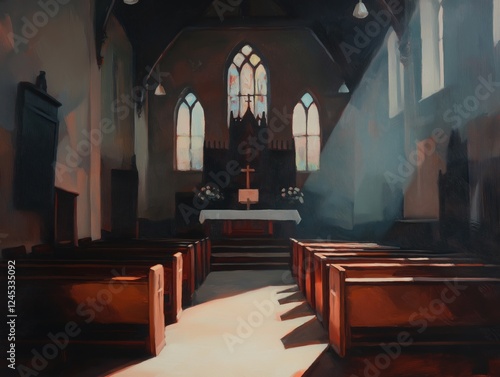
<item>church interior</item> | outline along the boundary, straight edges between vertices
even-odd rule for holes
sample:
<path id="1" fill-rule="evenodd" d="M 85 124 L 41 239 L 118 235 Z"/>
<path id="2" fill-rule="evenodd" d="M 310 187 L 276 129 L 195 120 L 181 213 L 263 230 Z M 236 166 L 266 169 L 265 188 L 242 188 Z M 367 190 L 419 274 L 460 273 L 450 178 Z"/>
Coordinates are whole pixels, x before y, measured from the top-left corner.
<path id="1" fill-rule="evenodd" d="M 86 0 L 2 1 L 0 5 L 0 238 L 4 323 L 1 375 L 34 376 L 198 377 L 202 376 L 365 377 L 500 377 L 500 0 Z"/>

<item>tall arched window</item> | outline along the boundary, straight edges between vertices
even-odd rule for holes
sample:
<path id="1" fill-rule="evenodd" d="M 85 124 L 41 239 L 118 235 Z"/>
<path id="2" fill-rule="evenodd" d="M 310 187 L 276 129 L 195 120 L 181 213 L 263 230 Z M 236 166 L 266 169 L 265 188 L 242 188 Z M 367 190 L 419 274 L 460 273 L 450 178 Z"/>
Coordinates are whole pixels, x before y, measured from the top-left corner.
<path id="1" fill-rule="evenodd" d="M 315 171 L 319 170 L 320 154 L 320 131 L 319 112 L 312 96 L 306 92 L 294 108 L 292 122 L 293 134 L 295 142 L 296 156 L 296 163 L 297 171 Z"/>
<path id="2" fill-rule="evenodd" d="M 251 46 L 245 45 L 234 57 L 228 71 L 227 81 L 228 99 L 228 120 L 232 111 L 235 117 L 244 115 L 249 106 L 255 117 L 262 116 L 263 112 L 267 112 L 268 100 L 268 84 L 267 71 L 261 59 Z"/>
<path id="3" fill-rule="evenodd" d="M 193 93 L 189 92 L 181 100 L 178 106 L 177 112 L 176 133 L 176 169 L 182 171 L 200 171 L 203 167 L 203 151 L 205 128 L 205 118 L 203 108 L 197 98 Z"/>
<path id="4" fill-rule="evenodd" d="M 388 38 L 388 73 L 389 95 L 389 114 L 391 118 L 397 115 L 403 110 L 404 104 L 404 67 L 401 62 L 398 37 L 394 31 L 391 31 Z"/>
<path id="5" fill-rule="evenodd" d="M 425 98 L 444 88 L 444 43 L 443 39 L 444 35 L 444 10 L 442 4 L 442 0 L 427 0 L 425 1 L 420 1 L 420 14 L 422 47 L 422 98 Z"/>

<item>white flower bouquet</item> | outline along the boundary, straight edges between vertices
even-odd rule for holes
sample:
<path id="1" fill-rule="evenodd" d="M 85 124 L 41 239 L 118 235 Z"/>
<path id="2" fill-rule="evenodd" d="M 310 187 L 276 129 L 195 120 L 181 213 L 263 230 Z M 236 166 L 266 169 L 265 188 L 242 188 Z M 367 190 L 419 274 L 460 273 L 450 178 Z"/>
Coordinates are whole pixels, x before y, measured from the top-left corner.
<path id="1" fill-rule="evenodd" d="M 281 200 L 286 201 L 290 203 L 294 203 L 299 202 L 297 203 L 303 204 L 304 202 L 304 195 L 302 191 L 297 187 L 291 187 L 287 188 L 282 188 L 280 198 Z"/>
<path id="2" fill-rule="evenodd" d="M 222 193 L 218 187 L 210 185 L 211 184 L 207 184 L 203 186 L 196 192 L 196 194 L 197 198 L 203 201 L 207 200 L 213 202 L 220 201 L 224 200 L 224 197 Z"/>

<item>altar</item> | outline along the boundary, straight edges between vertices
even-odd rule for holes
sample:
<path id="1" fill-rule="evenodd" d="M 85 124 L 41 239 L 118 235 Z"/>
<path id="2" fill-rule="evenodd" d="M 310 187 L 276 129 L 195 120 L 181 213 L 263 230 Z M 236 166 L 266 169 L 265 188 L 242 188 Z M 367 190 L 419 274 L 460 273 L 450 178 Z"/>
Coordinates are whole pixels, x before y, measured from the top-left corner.
<path id="1" fill-rule="evenodd" d="M 280 210 L 269 209 L 265 210 L 201 210 L 199 220 L 204 227 L 205 234 L 211 238 L 228 237 L 263 237 L 268 236 L 280 238 L 288 238 L 294 236 L 295 232 L 295 226 L 300 223 L 301 218 L 297 210 Z"/>

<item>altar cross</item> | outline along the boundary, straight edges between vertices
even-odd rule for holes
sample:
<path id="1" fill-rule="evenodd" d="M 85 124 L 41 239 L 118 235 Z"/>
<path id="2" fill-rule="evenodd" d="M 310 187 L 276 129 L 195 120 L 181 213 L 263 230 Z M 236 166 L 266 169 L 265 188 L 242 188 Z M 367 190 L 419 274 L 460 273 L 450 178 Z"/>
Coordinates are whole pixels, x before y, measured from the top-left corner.
<path id="1" fill-rule="evenodd" d="M 246 189 L 250 189 L 250 173 L 256 172 L 255 171 L 255 169 L 250 168 L 250 166 L 248 163 L 246 167 L 247 168 L 241 169 L 241 172 L 246 173 Z"/>
<path id="2" fill-rule="evenodd" d="M 250 173 L 255 172 L 255 169 L 250 168 L 250 164 L 247 164 L 246 168 L 242 169 L 241 168 L 241 172 L 246 173 L 246 189 L 239 189 L 239 203 L 246 203 L 247 210 L 250 210 L 250 205 L 258 202 L 258 191 L 256 188 L 255 190 L 250 188 Z"/>

